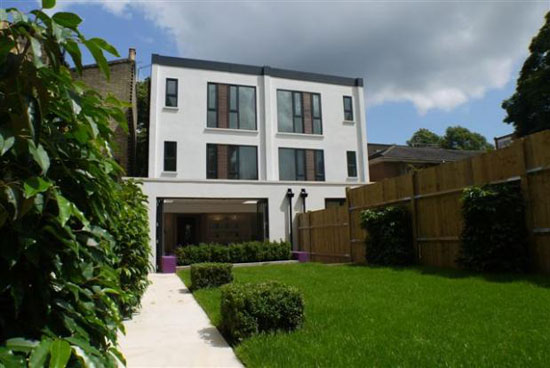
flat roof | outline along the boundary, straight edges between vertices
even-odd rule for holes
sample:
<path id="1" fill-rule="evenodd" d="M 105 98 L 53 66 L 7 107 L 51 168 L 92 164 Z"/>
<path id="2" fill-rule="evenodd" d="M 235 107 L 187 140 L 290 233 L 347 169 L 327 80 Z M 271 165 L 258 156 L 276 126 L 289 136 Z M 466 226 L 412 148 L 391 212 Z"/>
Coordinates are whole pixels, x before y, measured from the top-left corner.
<path id="1" fill-rule="evenodd" d="M 156 54 L 152 54 L 152 64 L 167 66 L 180 67 L 195 69 L 209 70 L 252 75 L 265 75 L 280 78 L 332 84 L 348 86 L 363 86 L 363 78 L 353 78 L 307 72 L 276 68 L 268 66 L 259 66 L 195 59 L 165 56 Z"/>

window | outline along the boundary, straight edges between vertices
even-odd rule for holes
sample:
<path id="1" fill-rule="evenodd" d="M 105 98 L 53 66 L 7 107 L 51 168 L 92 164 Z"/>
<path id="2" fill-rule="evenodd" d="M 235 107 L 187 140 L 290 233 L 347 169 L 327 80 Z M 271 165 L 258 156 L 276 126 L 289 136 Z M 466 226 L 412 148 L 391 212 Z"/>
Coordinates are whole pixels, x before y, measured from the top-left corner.
<path id="1" fill-rule="evenodd" d="M 165 102 L 165 106 L 168 107 L 177 107 L 178 105 L 178 79 L 168 78 L 166 80 Z"/>
<path id="2" fill-rule="evenodd" d="M 252 130 L 257 130 L 256 123 L 256 91 L 255 87 L 232 85 L 228 85 L 212 83 L 208 83 L 208 100 L 207 127 Z M 227 116 L 218 116 L 218 106 L 227 106 Z M 228 93 L 220 93 L 220 99 L 218 102 L 218 91 L 221 87 L 223 92 L 226 88 Z"/>
<path id="3" fill-rule="evenodd" d="M 311 96 L 312 100 L 311 104 L 312 106 L 312 110 L 313 130 L 313 134 L 322 134 L 321 108 L 320 94 L 313 94 Z"/>
<path id="4" fill-rule="evenodd" d="M 176 171 L 177 167 L 177 142 L 169 141 L 165 141 L 164 144 L 164 171 L 169 172 Z"/>
<path id="5" fill-rule="evenodd" d="M 208 83 L 207 100 L 207 127 L 217 127 L 218 123 L 217 102 L 217 85 L 212 83 Z"/>
<path id="6" fill-rule="evenodd" d="M 348 177 L 357 177 L 357 171 L 356 152 L 354 151 L 347 151 L 347 173 Z"/>
<path id="7" fill-rule="evenodd" d="M 258 180 L 257 147 L 253 146 L 221 145 L 213 144 L 207 144 L 207 179 L 227 179 L 250 180 Z M 221 162 L 218 161 L 224 157 L 228 157 Z"/>
<path id="8" fill-rule="evenodd" d="M 323 151 L 321 150 L 310 150 L 290 148 L 279 148 L 279 180 L 298 181 L 325 181 Z M 306 157 L 310 156 L 313 160 L 309 162 Z"/>
<path id="9" fill-rule="evenodd" d="M 282 90 L 277 90 L 278 119 L 278 128 L 279 132 L 303 133 L 314 134 L 322 134 L 321 104 L 320 95 L 318 94 L 302 92 Z M 304 113 L 304 101 L 310 103 L 311 109 L 311 115 Z"/>
<path id="10" fill-rule="evenodd" d="M 344 120 L 349 121 L 354 121 L 353 114 L 352 97 L 350 96 L 345 96 L 343 97 L 344 111 Z"/>

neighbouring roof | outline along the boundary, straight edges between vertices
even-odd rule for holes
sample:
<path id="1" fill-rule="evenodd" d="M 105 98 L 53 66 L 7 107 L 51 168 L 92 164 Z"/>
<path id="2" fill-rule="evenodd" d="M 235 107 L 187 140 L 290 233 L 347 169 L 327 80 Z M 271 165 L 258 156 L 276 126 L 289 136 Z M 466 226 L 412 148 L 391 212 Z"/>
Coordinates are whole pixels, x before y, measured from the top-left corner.
<path id="1" fill-rule="evenodd" d="M 230 72 L 235 73 L 257 75 L 268 75 L 274 77 L 289 79 L 315 82 L 341 85 L 352 86 L 363 86 L 363 78 L 353 78 L 292 70 L 275 68 L 268 66 L 257 66 L 204 60 L 164 56 L 153 53 L 152 58 L 152 64 L 168 66 L 207 70 Z"/>
<path id="2" fill-rule="evenodd" d="M 437 163 L 456 161 L 471 157 L 482 153 L 485 151 L 471 151 L 447 149 L 428 147 L 413 147 L 402 145 L 368 143 L 369 161 L 373 160 L 380 161 L 393 161 L 414 162 Z"/>

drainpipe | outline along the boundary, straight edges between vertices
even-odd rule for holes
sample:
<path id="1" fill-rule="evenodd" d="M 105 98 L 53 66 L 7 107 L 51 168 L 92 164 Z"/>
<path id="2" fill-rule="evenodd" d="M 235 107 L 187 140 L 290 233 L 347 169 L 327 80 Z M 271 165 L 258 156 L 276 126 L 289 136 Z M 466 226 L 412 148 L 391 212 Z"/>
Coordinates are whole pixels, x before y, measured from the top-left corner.
<path id="1" fill-rule="evenodd" d="M 302 197 L 303 207 L 303 213 L 307 212 L 306 211 L 306 199 L 308 196 L 308 194 L 305 188 L 302 188 L 300 194 L 301 199 Z"/>
<path id="2" fill-rule="evenodd" d="M 289 223 L 290 237 L 291 247 L 294 251 L 293 232 L 292 213 L 292 199 L 294 196 L 294 194 L 291 188 L 288 188 L 286 194 L 287 200 L 288 198 L 289 210 Z"/>

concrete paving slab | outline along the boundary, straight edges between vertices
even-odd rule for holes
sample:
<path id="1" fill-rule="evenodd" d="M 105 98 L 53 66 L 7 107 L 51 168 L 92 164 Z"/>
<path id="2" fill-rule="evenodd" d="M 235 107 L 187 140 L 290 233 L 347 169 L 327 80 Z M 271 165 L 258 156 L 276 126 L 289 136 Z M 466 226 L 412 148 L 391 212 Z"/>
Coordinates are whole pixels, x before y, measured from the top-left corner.
<path id="1" fill-rule="evenodd" d="M 156 367 L 243 367 L 231 348 L 218 331 L 210 322 L 207 316 L 182 281 L 174 274 L 150 274 L 151 283 L 143 297 L 141 310 L 133 319 L 125 322 L 126 336 L 120 334 L 119 339 L 120 348 L 127 360 L 127 366 L 131 368 Z"/>

